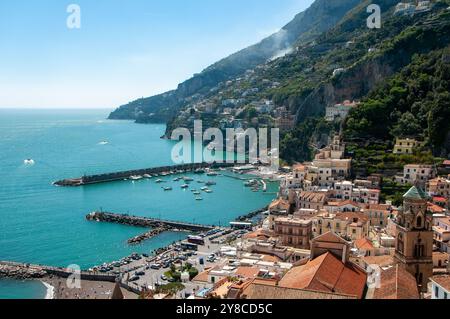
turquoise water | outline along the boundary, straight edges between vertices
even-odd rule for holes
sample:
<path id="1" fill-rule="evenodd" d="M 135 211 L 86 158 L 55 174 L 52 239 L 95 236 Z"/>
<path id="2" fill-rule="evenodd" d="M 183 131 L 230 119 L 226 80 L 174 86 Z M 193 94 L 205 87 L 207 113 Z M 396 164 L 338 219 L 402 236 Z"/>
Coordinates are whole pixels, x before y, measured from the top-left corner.
<path id="1" fill-rule="evenodd" d="M 151 180 L 134 182 L 124 181 L 78 188 L 62 188 L 53 186 L 52 182 L 59 179 L 97 173 L 167 165 L 172 165 L 171 156 L 173 142 L 160 139 L 165 129 L 165 125 L 138 125 L 128 121 L 106 121 L 108 110 L 0 110 L 0 167 L 2 178 L 0 185 L 0 260 L 5 260 L 63 266 L 77 264 L 85 268 L 118 259 L 133 252 L 146 253 L 185 237 L 183 233 L 165 233 L 138 246 L 131 247 L 126 243 L 127 239 L 143 232 L 142 229 L 118 225 L 94 223 L 86 221 L 85 217 L 89 212 L 100 209 L 108 211 L 191 222 L 224 225 L 238 216 L 262 207 L 270 202 L 274 195 L 253 192 L 243 186 L 242 181 L 221 176 L 213 178 L 202 176 L 204 180 L 216 179 L 217 183 L 212 194 L 203 194 L 204 201 L 196 201 L 190 190 L 184 191 L 168 176 L 166 184 L 157 184 Z M 173 192 L 164 192 L 160 186 L 174 186 Z M 36 161 L 34 165 L 24 165 L 24 160 L 30 158 Z M 275 192 L 277 185 L 270 185 L 269 192 Z M 201 184 L 193 183 L 192 187 L 200 188 Z M 108 141 L 108 145 L 101 145 L 101 141 Z"/>
<path id="2" fill-rule="evenodd" d="M 5 299 L 36 299 L 37 297 L 43 299 L 46 295 L 47 288 L 39 281 L 19 281 L 6 279 L 0 281 L 0 298 Z"/>

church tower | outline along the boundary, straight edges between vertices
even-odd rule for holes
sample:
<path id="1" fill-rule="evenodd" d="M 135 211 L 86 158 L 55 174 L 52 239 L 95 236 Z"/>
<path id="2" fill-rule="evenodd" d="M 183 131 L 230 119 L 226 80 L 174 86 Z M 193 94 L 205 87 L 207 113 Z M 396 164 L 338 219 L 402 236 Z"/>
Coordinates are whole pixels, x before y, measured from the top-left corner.
<path id="1" fill-rule="evenodd" d="M 420 291 L 426 292 L 429 279 L 433 274 L 433 263 L 432 259 L 433 245 L 432 214 L 427 213 L 427 207 L 428 197 L 421 189 L 414 186 L 404 196 L 404 203 L 403 207 L 398 214 L 396 221 L 397 238 L 396 242 L 395 257 L 396 262 L 400 264 L 415 277 Z"/>

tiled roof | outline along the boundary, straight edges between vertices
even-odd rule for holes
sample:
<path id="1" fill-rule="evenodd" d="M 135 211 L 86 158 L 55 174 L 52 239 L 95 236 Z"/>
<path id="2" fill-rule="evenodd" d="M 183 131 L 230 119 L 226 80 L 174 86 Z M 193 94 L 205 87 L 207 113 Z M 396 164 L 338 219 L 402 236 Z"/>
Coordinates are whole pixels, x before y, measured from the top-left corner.
<path id="1" fill-rule="evenodd" d="M 350 263 L 345 264 L 332 254 L 328 252 L 316 258 L 305 265 L 300 267 L 296 267 L 290 270 L 280 281 L 279 286 L 288 288 L 303 289 L 332 293 L 336 293 L 354 296 L 360 299 L 364 298 L 363 297 L 367 277 L 365 272 L 354 265 Z"/>
<path id="2" fill-rule="evenodd" d="M 450 275 L 441 275 L 437 276 L 434 276 L 430 279 L 433 281 L 443 288 L 448 291 L 450 291 Z"/>
<path id="3" fill-rule="evenodd" d="M 359 249 L 367 249 L 365 250 L 373 249 L 374 247 L 371 241 L 366 238 L 362 238 L 355 241 L 355 247 Z"/>
<path id="4" fill-rule="evenodd" d="M 385 267 L 389 266 L 394 265 L 395 262 L 393 257 L 389 255 L 383 255 L 381 256 L 369 256 L 363 257 L 363 261 L 368 265 L 377 265 L 381 267 Z"/>
<path id="5" fill-rule="evenodd" d="M 375 299 L 420 299 L 420 295 L 418 289 L 416 280 L 413 275 L 412 275 L 399 265 L 396 265 L 387 270 L 381 270 L 381 276 L 380 287 L 375 289 L 373 297 Z"/>
<path id="6" fill-rule="evenodd" d="M 274 300 L 287 299 L 289 300 L 296 299 L 355 299 L 355 297 L 337 293 L 332 293 L 301 289 L 292 288 L 286 287 L 282 287 L 267 283 L 267 284 L 259 280 L 256 280 L 244 288 L 242 295 L 245 299 L 254 300 L 276 299 Z"/>
<path id="7" fill-rule="evenodd" d="M 428 198 L 428 197 L 423 190 L 415 186 L 413 186 L 403 197 L 406 199 L 413 199 L 424 200 Z"/>
<path id="8" fill-rule="evenodd" d="M 259 274 L 260 270 L 259 268 L 253 267 L 246 267 L 240 266 L 242 267 L 238 267 L 235 273 L 235 275 L 243 278 L 251 279 L 255 277 Z"/>

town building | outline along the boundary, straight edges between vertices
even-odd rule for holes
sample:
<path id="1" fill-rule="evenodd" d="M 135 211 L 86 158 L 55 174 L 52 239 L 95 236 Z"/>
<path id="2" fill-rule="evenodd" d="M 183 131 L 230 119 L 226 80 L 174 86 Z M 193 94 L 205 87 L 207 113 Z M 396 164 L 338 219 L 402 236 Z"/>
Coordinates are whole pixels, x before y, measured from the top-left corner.
<path id="1" fill-rule="evenodd" d="M 295 126 L 295 116 L 291 115 L 289 111 L 288 111 L 284 108 L 280 113 L 280 117 L 276 118 L 275 123 L 276 127 L 280 129 L 281 132 L 292 130 Z"/>
<path id="2" fill-rule="evenodd" d="M 279 243 L 282 245 L 298 248 L 307 249 L 310 247 L 310 240 L 312 237 L 312 220 L 301 219 L 290 217 L 280 217 L 275 219 L 274 223 L 275 225 L 274 229 L 275 235 L 279 237 Z"/>
<path id="3" fill-rule="evenodd" d="M 407 138 L 397 138 L 396 141 L 393 152 L 395 154 L 413 154 L 414 150 L 422 145 L 422 143 L 417 141 L 418 140 Z"/>
<path id="4" fill-rule="evenodd" d="M 352 101 L 347 100 L 342 103 L 336 104 L 332 106 L 328 106 L 326 109 L 326 118 L 325 116 L 326 121 L 331 122 L 335 121 L 336 120 L 344 120 L 348 115 L 351 110 L 359 105 L 359 103 Z"/>
<path id="5" fill-rule="evenodd" d="M 448 275 L 442 275 L 438 276 L 434 276 L 430 278 L 432 283 L 432 299 L 450 299 L 450 276 Z"/>
<path id="6" fill-rule="evenodd" d="M 328 193 L 326 192 L 321 191 L 317 192 L 302 191 L 300 192 L 299 192 L 297 197 L 296 208 L 299 209 L 310 209 L 321 210 L 325 205 L 327 201 L 327 199 Z"/>
<path id="7" fill-rule="evenodd" d="M 358 187 L 350 181 L 343 181 L 341 182 L 336 182 L 334 185 L 333 194 L 333 198 L 340 200 L 349 200 L 360 203 L 371 204 L 378 204 L 380 197 L 380 190 L 376 189 L 372 189 L 364 187 Z"/>
<path id="8" fill-rule="evenodd" d="M 391 217 L 392 211 L 392 207 L 391 205 L 383 204 L 369 204 L 369 205 L 363 208 L 362 211 L 366 217 L 369 221 L 370 226 L 383 228 L 387 226 L 389 217 Z"/>
<path id="9" fill-rule="evenodd" d="M 318 215 L 312 219 L 312 228 L 313 236 L 316 237 L 331 231 L 332 232 L 346 238 L 353 240 L 357 240 L 363 238 L 368 237 L 370 229 L 368 219 L 362 213 L 346 212 L 331 214 L 327 212 Z"/>
<path id="10" fill-rule="evenodd" d="M 427 165 L 411 164 L 409 165 L 405 165 L 403 175 L 400 179 L 400 182 L 404 184 L 416 185 L 424 189 L 429 181 L 435 177 L 435 168 L 431 165 Z"/>
<path id="11" fill-rule="evenodd" d="M 434 244 L 438 251 L 450 254 L 450 217 L 443 216 L 441 217 L 437 217 L 433 218 Z"/>
<path id="12" fill-rule="evenodd" d="M 433 197 L 440 197 L 444 199 L 445 200 L 441 201 L 444 205 L 444 207 L 450 208 L 448 205 L 449 205 L 450 193 L 450 179 L 445 178 L 441 177 L 437 177 L 437 178 L 429 180 L 428 182 L 427 189 L 429 195 Z M 439 206 L 439 203 L 435 203 L 438 204 Z"/>
<path id="13" fill-rule="evenodd" d="M 433 274 L 433 262 L 432 258 L 433 248 L 433 231 L 432 226 L 433 224 L 432 215 L 427 212 L 427 204 L 428 198 L 424 191 L 414 186 L 404 195 L 404 204 L 402 209 L 398 213 L 395 220 L 397 236 L 396 241 L 395 256 L 395 260 L 414 276 L 420 291 L 426 292 L 429 279 Z"/>
<path id="14" fill-rule="evenodd" d="M 311 259 L 303 265 L 295 267 L 288 271 L 278 283 L 278 287 L 293 289 L 308 290 L 353 297 L 359 299 L 363 299 L 365 295 L 367 276 L 363 269 L 349 261 L 350 243 L 331 232 L 327 233 L 312 240 L 311 249 Z"/>

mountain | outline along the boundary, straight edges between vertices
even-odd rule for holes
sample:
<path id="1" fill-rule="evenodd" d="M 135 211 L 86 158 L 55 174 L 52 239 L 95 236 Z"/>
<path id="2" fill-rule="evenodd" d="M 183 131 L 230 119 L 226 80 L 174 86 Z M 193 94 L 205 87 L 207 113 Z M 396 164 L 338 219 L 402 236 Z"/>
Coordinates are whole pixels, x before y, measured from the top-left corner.
<path id="1" fill-rule="evenodd" d="M 122 106 L 110 114 L 109 119 L 133 119 L 140 123 L 155 122 L 165 122 L 177 115 L 178 111 L 190 103 L 201 100 L 204 95 L 215 90 L 219 83 L 235 78 L 243 74 L 248 70 L 291 51 L 294 44 L 298 45 L 313 40 L 319 35 L 333 27 L 347 12 L 358 4 L 362 0 L 316 0 L 308 9 L 298 15 L 278 32 L 256 44 L 240 51 L 212 65 L 190 79 L 180 84 L 176 90 L 171 91 L 147 98 L 139 99 Z"/>

